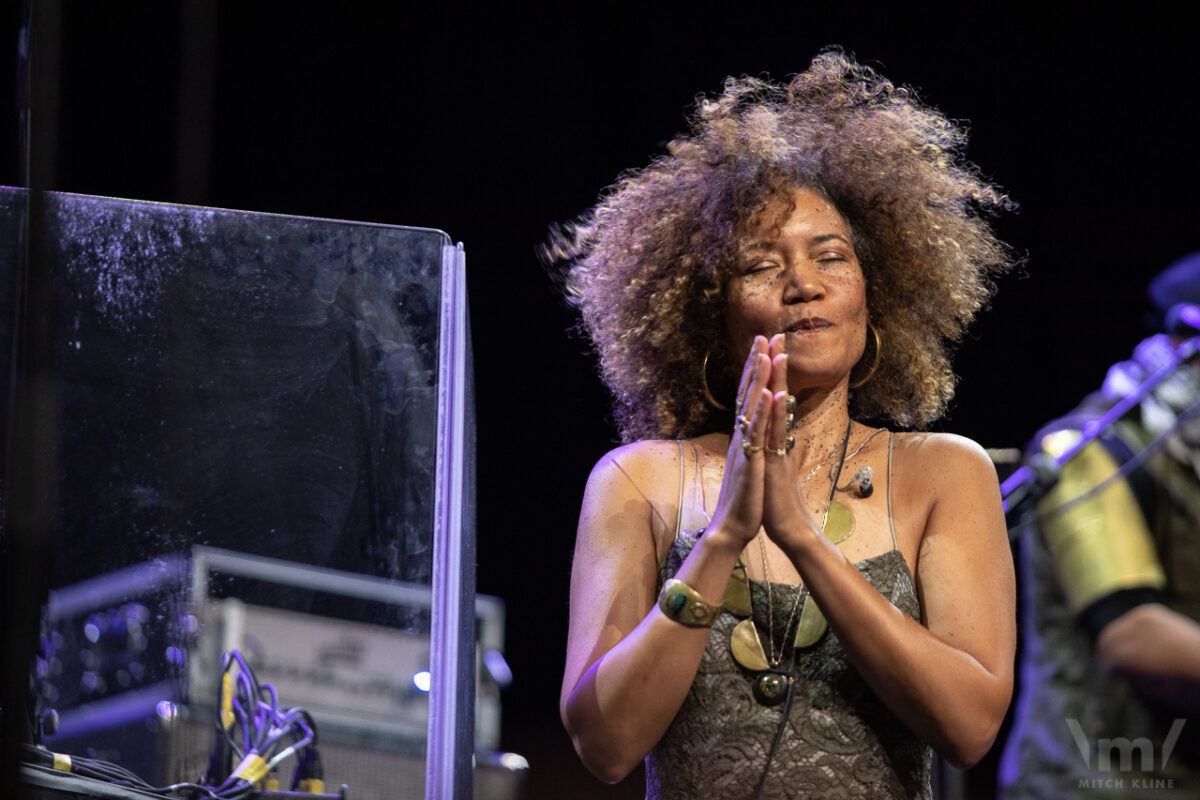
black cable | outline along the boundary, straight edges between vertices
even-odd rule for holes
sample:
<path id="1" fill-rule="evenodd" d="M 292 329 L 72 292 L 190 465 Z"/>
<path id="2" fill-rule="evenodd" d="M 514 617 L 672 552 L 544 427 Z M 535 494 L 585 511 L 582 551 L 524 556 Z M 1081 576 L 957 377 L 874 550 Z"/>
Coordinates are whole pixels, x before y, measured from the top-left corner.
<path id="1" fill-rule="evenodd" d="M 247 800 L 261 794 L 259 787 L 265 777 L 283 760 L 295 756 L 298 760 L 297 775 L 300 781 L 318 789 L 322 786 L 323 768 L 315 748 L 316 726 L 309 712 L 301 708 L 280 708 L 277 691 L 269 684 L 260 684 L 239 651 L 233 650 L 225 655 L 218 701 L 215 744 L 206 775 L 201 778 L 207 785 L 186 781 L 156 788 L 120 765 L 96 759 L 57 754 L 41 746 L 26 745 L 23 754 L 27 762 L 111 784 L 133 788 L 159 797 L 178 800 L 184 792 L 190 799 L 200 796 L 209 800 Z M 227 705 L 234 718 L 227 728 L 221 715 Z M 232 752 L 236 752 L 239 760 L 236 766 L 230 766 Z M 237 748 L 237 732 L 245 748 Z"/>

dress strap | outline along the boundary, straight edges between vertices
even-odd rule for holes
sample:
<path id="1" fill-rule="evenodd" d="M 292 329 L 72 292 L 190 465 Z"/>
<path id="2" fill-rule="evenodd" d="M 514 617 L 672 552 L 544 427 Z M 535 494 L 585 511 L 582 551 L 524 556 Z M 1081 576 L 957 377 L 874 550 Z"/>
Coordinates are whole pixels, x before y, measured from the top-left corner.
<path id="1" fill-rule="evenodd" d="M 684 477 L 685 473 L 684 462 L 684 453 L 683 440 L 677 440 L 679 461 L 679 482 L 677 508 L 677 519 L 672 544 L 678 537 L 682 529 L 684 490 Z"/>
<path id="2" fill-rule="evenodd" d="M 893 545 L 893 549 L 898 549 L 897 539 L 895 531 L 892 509 L 892 464 L 893 454 L 894 432 L 889 430 L 887 473 L 887 508 L 889 527 Z"/>
<path id="3" fill-rule="evenodd" d="M 668 543 L 668 550 L 683 530 L 686 493 L 685 491 L 686 460 L 683 440 L 677 440 L 679 455 L 679 481 L 676 523 L 672 542 Z M 699 454 L 694 441 L 688 440 L 692 453 L 695 467 L 694 474 L 693 500 L 698 510 L 708 522 L 712 520 L 705 506 Z"/>
<path id="4" fill-rule="evenodd" d="M 695 467 L 694 478 L 693 501 L 699 511 L 704 517 L 707 522 L 711 522 L 711 515 L 707 512 L 705 494 L 702 479 L 702 472 L 698 450 L 693 440 L 689 440 L 692 450 Z"/>

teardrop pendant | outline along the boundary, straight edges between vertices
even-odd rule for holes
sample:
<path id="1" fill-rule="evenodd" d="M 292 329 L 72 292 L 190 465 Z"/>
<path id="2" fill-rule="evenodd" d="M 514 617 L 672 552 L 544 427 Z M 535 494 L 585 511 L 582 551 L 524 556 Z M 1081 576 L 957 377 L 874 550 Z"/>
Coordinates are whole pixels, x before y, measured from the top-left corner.
<path id="1" fill-rule="evenodd" d="M 767 669 L 758 675 L 753 685 L 753 693 L 756 699 L 764 705 L 773 706 L 783 702 L 793 681 L 793 677 L 777 669 Z"/>
<path id="2" fill-rule="evenodd" d="M 839 544 L 851 535 L 854 529 L 855 521 L 852 511 L 844 504 L 837 500 L 831 500 L 828 509 L 823 528 L 824 535 L 834 544 Z"/>
<path id="3" fill-rule="evenodd" d="M 809 595 L 805 599 L 798 623 L 794 640 L 794 646 L 798 648 L 808 647 L 816 643 L 828 628 L 828 624 L 821 610 L 815 600 Z"/>
<path id="4" fill-rule="evenodd" d="M 731 634 L 730 646 L 733 657 L 742 667 L 752 671 L 766 670 L 769 665 L 753 619 L 748 618 L 739 622 L 734 628 Z"/>

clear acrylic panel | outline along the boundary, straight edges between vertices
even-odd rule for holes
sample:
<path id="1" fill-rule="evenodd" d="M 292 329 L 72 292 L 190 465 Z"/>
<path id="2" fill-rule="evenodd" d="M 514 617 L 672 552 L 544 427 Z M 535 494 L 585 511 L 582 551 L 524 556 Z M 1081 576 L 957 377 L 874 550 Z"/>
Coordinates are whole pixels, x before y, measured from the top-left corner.
<path id="1" fill-rule="evenodd" d="M 61 539 L 48 564 L 51 589 L 34 684 L 41 705 L 59 710 L 61 726 L 50 747 L 122 763 L 156 785 L 210 774 L 225 651 L 237 648 L 260 682 L 276 685 L 280 705 L 306 707 L 318 726 L 327 785 L 349 784 L 352 797 L 423 797 L 429 705 L 428 669 L 439 653 L 431 638 L 438 499 L 451 495 L 462 507 L 458 546 L 473 547 L 473 414 L 468 370 L 460 370 L 455 420 L 446 420 L 444 265 L 461 266 L 461 254 L 440 231 L 51 193 L 46 196 L 45 228 L 51 373 L 56 379 L 59 453 L 53 480 Z M 479 706 L 449 723 L 471 742 L 470 716 L 486 720 L 479 742 L 498 746 L 497 687 L 481 684 Z M 503 606 L 483 597 L 462 627 L 497 651 L 502 648 Z M 466 441 L 455 487 L 440 485 L 439 441 L 451 429 Z M 26 199 L 21 190 L 0 190 L 1 225 L 13 228 Z M 7 277 L 19 259 L 6 249 L 0 271 Z M 473 580 L 452 602 L 473 603 Z M 283 763 L 281 788 L 287 789 L 292 764 Z M 469 365 L 469 340 L 457 329 Z"/>

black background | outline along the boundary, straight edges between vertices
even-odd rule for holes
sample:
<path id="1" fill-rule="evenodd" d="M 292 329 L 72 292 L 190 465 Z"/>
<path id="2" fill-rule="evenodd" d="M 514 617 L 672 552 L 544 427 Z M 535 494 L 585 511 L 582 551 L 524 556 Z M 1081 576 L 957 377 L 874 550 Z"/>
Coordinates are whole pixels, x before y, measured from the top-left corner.
<path id="1" fill-rule="evenodd" d="M 478 400 L 478 588 L 508 602 L 508 657 L 516 677 L 504 700 L 504 746 L 530 758 L 529 797 L 640 797 L 637 778 L 606 788 L 580 768 L 556 715 L 575 515 L 589 467 L 616 439 L 586 343 L 566 332 L 574 321 L 534 253 L 551 223 L 575 217 L 625 168 L 643 165 L 681 128 L 695 94 L 715 92 L 726 74 L 786 76 L 802 69 L 821 46 L 839 44 L 972 128 L 969 156 L 1022 205 L 999 229 L 1027 261 L 1023 269 L 1002 280 L 999 294 L 959 352 L 959 393 L 939 429 L 965 434 L 988 446 L 1020 446 L 1041 423 L 1072 406 L 1144 333 L 1144 282 L 1168 262 L 1200 247 L 1195 190 L 1200 172 L 1195 145 L 1200 119 L 1194 29 L 1178 13 L 1148 2 L 1122 10 L 958 10 L 942 16 L 926 5 L 672 3 L 624 9 L 613 4 L 487 7 L 332 4 L 320 9 L 291 3 L 223 2 L 213 5 L 214 36 L 198 63 L 212 75 L 211 106 L 196 105 L 195 81 L 181 79 L 183 29 L 198 24 L 180 2 L 70 2 L 64 14 L 58 132 L 52 188 L 84 193 L 439 228 L 466 245 Z M 18 10 L 7 11 L 1 183 L 19 183 L 14 93 Z M 180 106 L 212 110 L 181 124 Z"/>

